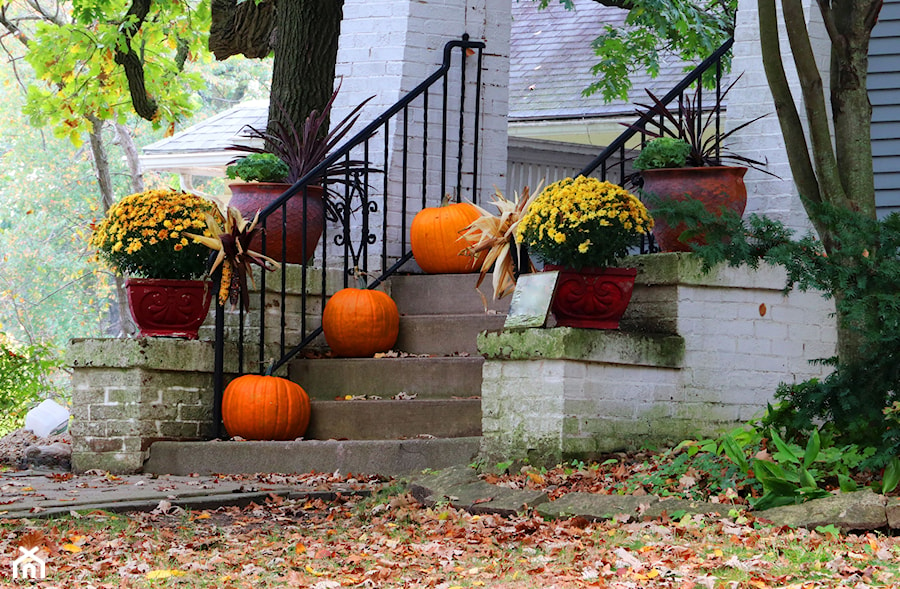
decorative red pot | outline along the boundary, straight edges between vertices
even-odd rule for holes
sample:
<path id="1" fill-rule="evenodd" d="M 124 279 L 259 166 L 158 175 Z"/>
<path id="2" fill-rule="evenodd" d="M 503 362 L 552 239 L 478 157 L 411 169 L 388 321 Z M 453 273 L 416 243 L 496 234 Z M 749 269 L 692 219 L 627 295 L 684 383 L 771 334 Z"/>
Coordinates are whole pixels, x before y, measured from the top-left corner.
<path id="1" fill-rule="evenodd" d="M 144 279 L 128 278 L 125 284 L 131 314 L 142 335 L 147 336 L 177 337 L 189 339 L 197 339 L 199 329 L 207 316 L 212 298 L 212 282 L 192 280 Z"/>
<path id="2" fill-rule="evenodd" d="M 563 326 L 598 329 L 617 329 L 631 298 L 637 270 L 633 268 L 584 268 L 577 270 L 547 264 L 543 269 L 560 271 L 557 287 L 551 307 L 558 326 Z"/>
<path id="3" fill-rule="evenodd" d="M 644 181 L 642 192 L 652 194 L 663 200 L 683 200 L 688 196 L 701 201 L 707 211 L 718 214 L 724 209 L 735 211 L 739 215 L 743 215 L 747 202 L 747 191 L 743 179 L 748 168 L 736 166 L 718 166 L 712 167 L 652 169 L 640 171 Z M 671 228 L 661 219 L 656 216 L 653 234 L 657 244 L 662 251 L 691 251 L 689 242 L 703 243 L 702 235 L 692 239 L 687 243 L 681 241 L 677 238 L 687 227 L 683 224 Z"/>
<path id="4" fill-rule="evenodd" d="M 302 190 L 286 202 L 287 232 L 286 258 L 282 259 L 282 210 L 274 211 L 266 220 L 266 255 L 276 260 L 293 264 L 301 264 L 311 258 L 324 230 L 325 220 L 324 189 L 319 186 L 308 186 L 306 190 L 306 202 L 305 206 Z M 246 219 L 251 220 L 257 211 L 262 210 L 290 188 L 290 184 L 272 183 L 234 183 L 229 185 L 232 195 L 229 205 L 238 209 Z M 262 252 L 262 236 L 254 238 L 250 245 L 252 250 Z M 305 260 L 303 255 L 304 233 L 304 212 L 306 217 L 305 237 L 306 253 Z"/>

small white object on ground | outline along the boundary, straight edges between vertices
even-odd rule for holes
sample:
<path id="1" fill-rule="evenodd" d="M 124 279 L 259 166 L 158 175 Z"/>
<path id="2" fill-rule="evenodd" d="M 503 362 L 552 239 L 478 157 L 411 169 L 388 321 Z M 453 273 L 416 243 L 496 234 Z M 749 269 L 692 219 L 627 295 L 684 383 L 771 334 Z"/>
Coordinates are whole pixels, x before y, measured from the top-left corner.
<path id="1" fill-rule="evenodd" d="M 25 429 L 32 431 L 35 435 L 42 438 L 48 436 L 52 433 L 57 433 L 65 431 L 69 418 L 69 411 L 61 405 L 50 399 L 46 399 L 27 413 L 25 417 Z"/>

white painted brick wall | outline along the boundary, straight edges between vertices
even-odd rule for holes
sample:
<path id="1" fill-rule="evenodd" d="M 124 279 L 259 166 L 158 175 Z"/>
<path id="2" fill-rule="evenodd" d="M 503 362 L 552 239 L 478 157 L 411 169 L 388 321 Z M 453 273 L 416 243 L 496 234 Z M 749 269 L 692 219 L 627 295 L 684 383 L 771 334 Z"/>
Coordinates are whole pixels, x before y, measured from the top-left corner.
<path id="1" fill-rule="evenodd" d="M 834 355 L 837 333 L 829 316 L 834 304 L 814 292 L 782 294 L 786 276 L 782 270 L 764 265 L 758 272 L 745 268 L 723 268 L 708 276 L 698 276 L 687 265 L 677 270 L 682 278 L 669 285 L 639 275 L 632 302 L 643 302 L 641 309 L 654 313 L 654 305 L 673 318 L 669 322 L 684 341 L 684 357 L 680 369 L 656 365 L 633 366 L 626 361 L 555 360 L 553 375 L 547 372 L 549 361 L 537 355 L 533 360 L 508 361 L 488 356 L 483 374 L 484 434 L 486 456 L 504 452 L 514 457 L 531 449 L 552 458 L 580 453 L 600 453 L 648 443 L 669 443 L 726 430 L 762 415 L 780 383 L 794 383 L 827 374 L 829 368 L 810 364 L 809 360 Z M 546 398 L 563 394 L 562 415 L 558 414 L 558 400 Z M 688 257 L 675 258 L 676 254 L 662 254 L 673 257 L 673 264 L 684 264 Z M 541 425 L 531 433 L 529 419 L 537 419 Z M 602 335 L 586 349 L 604 345 Z M 560 386 L 559 365 L 562 361 L 565 378 Z M 532 398 L 542 398 L 541 405 L 532 406 Z M 655 290 L 665 290 L 666 297 L 656 297 Z M 558 432 L 546 431 L 554 422 Z"/>
<path id="2" fill-rule="evenodd" d="M 739 5 L 733 52 L 733 74 L 744 74 L 727 96 L 728 107 L 727 126 L 732 128 L 763 114 L 771 114 L 736 134 L 730 144 L 733 151 L 751 158 L 769 162 L 767 169 L 782 179 L 776 179 L 751 169 L 745 178 L 748 189 L 747 213 L 758 212 L 773 217 L 802 232 L 812 229 L 793 182 L 774 105 L 762 65 L 756 0 L 739 0 Z M 828 63 L 829 47 L 827 35 L 815 2 L 811 0 L 802 0 L 807 16 L 811 39 L 825 86 L 824 91 L 828 99 Z M 785 68 L 801 117 L 805 120 L 805 113 L 794 65 L 783 25 L 780 36 Z"/>
<path id="3" fill-rule="evenodd" d="M 444 44 L 468 33 L 472 39 L 484 41 L 486 46 L 483 63 L 479 129 L 481 146 L 478 164 L 478 194 L 473 196 L 471 172 L 463 178 L 463 198 L 480 200 L 489 195 L 495 185 L 505 190 L 509 54 L 509 39 L 511 20 L 509 0 L 345 0 L 336 74 L 343 76 L 342 89 L 334 108 L 334 119 L 339 120 L 367 96 L 377 96 L 365 108 L 360 119 L 359 129 L 391 106 L 436 70 L 442 64 Z M 401 151 L 404 129 L 398 124 L 391 126 L 386 165 L 383 136 L 370 144 L 370 161 L 389 172 L 387 205 L 389 212 L 389 235 L 389 251 L 394 257 L 400 254 L 400 215 L 392 212 L 400 210 Z M 441 201 L 438 152 L 433 144 L 430 148 L 427 194 L 432 207 Z M 457 119 L 451 116 L 449 121 L 447 153 L 448 181 L 453 186 L 456 180 Z M 408 166 L 409 179 L 421 182 L 421 131 L 411 131 L 411 156 Z M 433 139 L 440 136 L 440 96 L 433 92 L 429 106 L 429 136 Z M 469 60 L 466 95 L 469 109 L 474 106 L 475 58 Z M 410 129 L 422 120 L 422 105 L 418 104 L 409 109 Z M 451 70 L 450 88 L 458 87 L 458 49 L 454 56 L 456 68 Z M 472 147 L 464 147 L 465 168 L 472 170 Z M 374 181 L 378 201 L 383 199 L 381 179 Z M 421 187 L 413 183 L 408 187 L 411 194 L 421 194 Z M 381 227 L 370 220 L 374 232 L 380 237 Z"/>

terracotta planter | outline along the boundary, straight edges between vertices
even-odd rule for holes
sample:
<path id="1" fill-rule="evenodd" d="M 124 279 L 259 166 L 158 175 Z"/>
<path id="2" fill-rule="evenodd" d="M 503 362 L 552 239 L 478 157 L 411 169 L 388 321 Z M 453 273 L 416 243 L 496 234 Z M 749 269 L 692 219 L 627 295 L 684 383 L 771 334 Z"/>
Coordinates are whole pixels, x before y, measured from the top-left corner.
<path id="1" fill-rule="evenodd" d="M 199 329 L 207 316 L 212 298 L 212 282 L 194 280 L 142 279 L 129 278 L 125 284 L 131 314 L 142 336 L 178 337 L 189 339 L 197 339 Z"/>
<path id="2" fill-rule="evenodd" d="M 325 222 L 324 189 L 319 186 L 309 186 L 306 190 L 306 205 L 301 191 L 286 203 L 287 225 L 286 256 L 282 256 L 283 243 L 282 238 L 282 210 L 275 211 L 266 220 L 266 242 L 265 254 L 276 260 L 293 264 L 302 264 L 312 257 L 323 232 Z M 257 211 L 266 207 L 290 188 L 290 184 L 268 183 L 234 183 L 229 185 L 232 195 L 229 205 L 237 208 L 248 220 L 253 218 Z M 251 243 L 251 249 L 262 253 L 262 237 L 257 237 Z M 304 214 L 306 218 L 305 236 L 304 240 Z M 306 248 L 305 255 L 303 251 L 304 243 Z"/>
<path id="3" fill-rule="evenodd" d="M 658 169 L 646 170 L 641 172 L 644 182 L 642 192 L 655 195 L 662 200 L 684 200 L 687 195 L 702 202 L 707 211 L 718 214 L 724 209 L 732 210 L 740 215 L 744 212 L 747 202 L 747 192 L 743 177 L 747 171 L 747 167 L 726 166 L 711 167 Z M 687 228 L 682 223 L 675 228 L 668 226 L 661 218 L 655 218 L 653 234 L 657 244 L 663 251 L 690 251 L 690 244 L 678 240 L 679 235 Z M 703 243 L 703 236 L 697 236 L 696 242 Z"/>
<path id="4" fill-rule="evenodd" d="M 585 268 L 577 270 L 547 264 L 544 270 L 558 270 L 560 274 L 551 308 L 558 326 L 563 326 L 598 329 L 617 329 L 631 298 L 637 270 L 633 268 Z"/>

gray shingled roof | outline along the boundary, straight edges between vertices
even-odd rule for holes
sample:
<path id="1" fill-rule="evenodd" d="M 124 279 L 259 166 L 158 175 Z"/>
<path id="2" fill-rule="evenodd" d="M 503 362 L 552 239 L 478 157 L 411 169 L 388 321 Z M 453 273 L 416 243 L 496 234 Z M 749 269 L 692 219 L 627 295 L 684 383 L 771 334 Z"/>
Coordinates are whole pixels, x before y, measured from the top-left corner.
<path id="1" fill-rule="evenodd" d="M 626 10 L 605 6 L 591 0 L 575 0 L 576 11 L 570 11 L 560 4 L 551 3 L 546 9 L 538 10 L 538 2 L 529 0 L 517 0 L 512 3 L 513 18 L 510 57 L 510 120 L 600 117 L 634 113 L 633 103 L 618 101 L 606 105 L 599 93 L 585 98 L 581 92 L 596 79 L 590 68 L 600 60 L 590 43 L 601 33 L 605 24 L 621 27 L 627 14 Z M 632 78 L 631 99 L 646 102 L 643 89 L 647 88 L 659 94 L 664 94 L 684 77 L 683 64 L 674 59 L 662 66 L 658 77 L 652 80 L 647 73 L 636 73 Z"/>
<path id="2" fill-rule="evenodd" d="M 143 155 L 169 154 L 175 152 L 209 152 L 222 150 L 240 141 L 240 132 L 247 124 L 258 129 L 265 129 L 268 116 L 268 100 L 256 100 L 241 103 L 232 108 L 208 118 L 169 137 L 142 148 Z"/>

